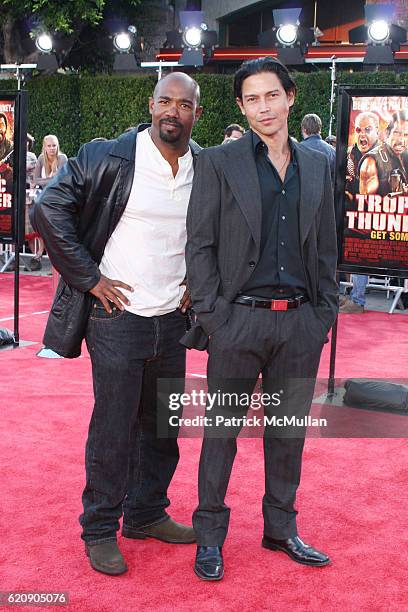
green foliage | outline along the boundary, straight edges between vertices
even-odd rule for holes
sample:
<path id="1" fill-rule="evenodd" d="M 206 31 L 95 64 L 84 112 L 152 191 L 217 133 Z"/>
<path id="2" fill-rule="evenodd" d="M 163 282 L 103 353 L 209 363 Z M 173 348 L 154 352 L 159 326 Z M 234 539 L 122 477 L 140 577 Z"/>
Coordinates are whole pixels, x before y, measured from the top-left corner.
<path id="1" fill-rule="evenodd" d="M 28 99 L 28 130 L 36 139 L 35 153 L 40 153 L 43 136 L 50 133 L 57 135 L 62 151 L 69 156 L 75 155 L 81 145 L 95 137 L 114 138 L 128 127 L 150 120 L 148 101 L 156 82 L 155 76 L 137 75 L 132 77 L 112 76 L 75 76 L 57 75 L 50 77 L 36 77 L 27 83 Z M 223 130 L 229 123 L 238 123 L 247 128 L 246 122 L 234 100 L 232 90 L 233 77 L 229 75 L 199 74 L 194 75 L 201 88 L 201 102 L 205 111 L 193 130 L 193 138 L 203 147 L 219 144 L 223 138 Z M 329 70 L 309 74 L 299 73 L 295 75 L 298 89 L 297 97 L 289 119 L 289 133 L 300 140 L 300 123 L 304 114 L 311 112 L 317 113 L 323 121 L 323 137 L 328 134 L 331 84 Z M 389 85 L 408 86 L 408 73 L 396 74 L 392 72 L 362 72 L 348 73 L 344 72 L 337 75 L 337 84 L 358 86 L 363 85 Z M 16 89 L 16 82 L 0 80 L 0 91 Z"/>
<path id="2" fill-rule="evenodd" d="M 97 77 L 80 77 L 80 102 L 81 128 L 80 132 L 81 142 L 85 142 L 95 137 L 112 138 L 123 132 L 127 128 L 142 122 L 149 122 L 148 100 L 152 93 L 156 82 L 155 77 L 151 76 L 130 77 L 130 78 L 115 76 L 101 76 Z"/>
<path id="3" fill-rule="evenodd" d="M 96 24 L 102 19 L 105 0 L 2 0 L 2 4 L 1 19 L 3 20 L 9 16 L 16 18 L 22 18 L 30 15 L 41 19 L 41 24 L 51 30 L 69 33 L 73 32 L 73 26 L 77 21 L 81 22 L 85 21 L 91 23 Z"/>
<path id="4" fill-rule="evenodd" d="M 78 102 L 79 94 L 79 77 L 59 75 L 55 77 L 41 77 L 31 81 L 28 86 L 28 130 L 36 139 L 35 151 L 38 155 L 41 151 L 43 137 L 48 134 L 55 134 L 59 139 L 62 152 L 71 155 L 77 152 L 80 140 L 81 118 Z"/>
<path id="5" fill-rule="evenodd" d="M 223 141 L 224 131 L 225 127 L 232 123 L 238 123 L 243 125 L 246 129 L 247 125 L 233 97 L 233 77 L 225 75 L 212 75 L 198 74 L 194 76 L 200 86 L 201 94 L 201 103 L 204 109 L 202 117 L 197 123 L 194 128 L 192 137 L 202 146 L 206 147 L 218 144 Z"/>
<path id="6" fill-rule="evenodd" d="M 331 88 L 330 71 L 324 71 L 309 74 L 301 73 L 294 74 L 294 78 L 297 86 L 297 95 L 289 119 L 289 133 L 300 141 L 301 139 L 300 126 L 303 116 L 308 113 L 314 113 L 320 116 L 323 125 L 322 136 L 324 137 L 328 134 L 328 130 L 330 114 L 330 96 Z"/>

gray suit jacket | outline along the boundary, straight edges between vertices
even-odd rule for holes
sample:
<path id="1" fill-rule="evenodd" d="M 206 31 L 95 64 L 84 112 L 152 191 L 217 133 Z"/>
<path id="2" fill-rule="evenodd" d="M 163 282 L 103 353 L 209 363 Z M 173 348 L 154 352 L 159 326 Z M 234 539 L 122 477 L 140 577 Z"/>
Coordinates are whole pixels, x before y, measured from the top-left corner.
<path id="1" fill-rule="evenodd" d="M 208 337 L 229 318 L 231 303 L 252 274 L 260 256 L 261 226 L 262 219 L 261 194 L 252 146 L 252 137 L 249 131 L 244 137 L 231 143 L 203 150 L 198 157 L 187 217 L 187 242 L 186 251 L 187 277 L 194 309 L 197 315 L 197 323 L 183 339 L 183 344 L 191 348 L 204 348 L 202 329 Z M 327 333 L 335 320 L 337 312 L 337 287 L 335 279 L 337 255 L 333 192 L 328 161 L 322 153 L 302 148 L 295 143 L 300 179 L 299 232 L 308 294 Z"/>

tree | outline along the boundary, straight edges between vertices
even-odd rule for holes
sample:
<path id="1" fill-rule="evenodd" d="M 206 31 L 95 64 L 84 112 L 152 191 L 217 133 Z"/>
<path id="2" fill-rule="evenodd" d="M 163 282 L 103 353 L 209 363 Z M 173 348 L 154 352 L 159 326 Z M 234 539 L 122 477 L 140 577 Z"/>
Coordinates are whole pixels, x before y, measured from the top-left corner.
<path id="1" fill-rule="evenodd" d="M 53 35 L 57 43 L 57 58 L 60 65 L 64 63 L 74 44 L 79 40 L 81 33 L 85 27 L 96 28 L 101 25 L 107 11 L 111 11 L 113 7 L 121 13 L 131 13 L 141 0 L 120 0 L 116 2 L 112 0 L 2 0 L 2 5 L 0 13 L 0 45 L 3 49 L 3 59 L 5 63 L 11 63 L 34 62 L 38 56 L 38 52 L 35 48 L 34 41 L 35 33 L 44 29 Z"/>

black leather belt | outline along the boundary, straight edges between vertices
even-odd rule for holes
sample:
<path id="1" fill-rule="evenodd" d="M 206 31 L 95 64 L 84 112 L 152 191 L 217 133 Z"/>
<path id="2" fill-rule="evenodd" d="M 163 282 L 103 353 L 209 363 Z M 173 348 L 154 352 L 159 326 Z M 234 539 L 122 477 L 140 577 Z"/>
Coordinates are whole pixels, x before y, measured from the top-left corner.
<path id="1" fill-rule="evenodd" d="M 309 301 L 308 297 L 302 295 L 284 299 L 271 299 L 267 300 L 252 296 L 240 295 L 235 298 L 234 303 L 240 304 L 257 308 L 263 308 L 275 311 L 285 311 L 289 309 L 298 308 L 302 304 Z"/>

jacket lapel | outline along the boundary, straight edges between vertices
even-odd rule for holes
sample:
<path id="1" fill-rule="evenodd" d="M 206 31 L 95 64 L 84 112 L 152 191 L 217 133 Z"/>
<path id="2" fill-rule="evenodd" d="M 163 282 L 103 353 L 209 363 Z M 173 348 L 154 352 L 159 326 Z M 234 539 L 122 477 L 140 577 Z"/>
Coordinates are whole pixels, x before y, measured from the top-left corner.
<path id="1" fill-rule="evenodd" d="M 221 145 L 225 154 L 225 162 L 223 168 L 224 175 L 235 198 L 248 224 L 255 243 L 258 248 L 260 248 L 262 215 L 261 198 L 261 194 L 256 166 L 252 148 L 252 137 L 249 131 L 244 136 L 235 142 L 223 145 Z"/>
<path id="2" fill-rule="evenodd" d="M 137 128 L 125 133 L 118 138 L 110 153 L 111 157 L 118 158 L 119 165 L 111 164 L 118 169 L 115 181 L 112 185 L 112 195 L 115 200 L 109 234 L 111 236 L 121 217 L 128 201 L 130 194 L 134 176 L 135 160 L 135 151 L 136 147 L 137 133 L 148 127 L 148 124 L 143 124 Z"/>
<path id="3" fill-rule="evenodd" d="M 300 188 L 299 223 L 299 228 L 301 247 L 305 242 L 307 237 L 313 223 L 316 212 L 320 205 L 322 193 L 321 166 L 317 166 L 314 157 L 305 149 L 294 142 L 299 170 Z"/>

